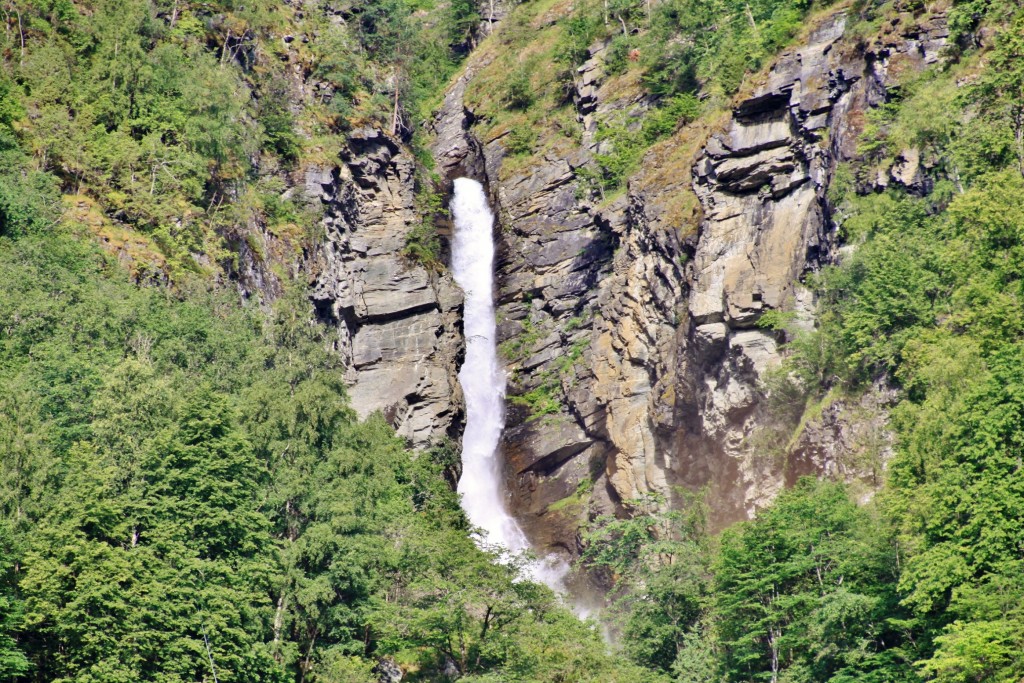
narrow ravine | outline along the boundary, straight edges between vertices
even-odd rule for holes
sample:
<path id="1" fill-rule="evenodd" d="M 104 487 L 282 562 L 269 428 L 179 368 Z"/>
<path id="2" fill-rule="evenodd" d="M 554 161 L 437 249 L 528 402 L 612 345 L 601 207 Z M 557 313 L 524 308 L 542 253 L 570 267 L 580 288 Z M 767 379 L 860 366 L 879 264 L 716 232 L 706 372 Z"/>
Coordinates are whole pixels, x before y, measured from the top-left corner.
<path id="1" fill-rule="evenodd" d="M 499 547 L 507 559 L 531 549 L 522 529 L 508 511 L 498 455 L 498 446 L 504 424 L 505 373 L 497 354 L 495 309 L 493 299 L 494 221 L 482 184 L 467 177 L 454 180 L 454 195 L 450 206 L 455 225 L 452 264 L 453 277 L 465 293 L 464 313 L 465 359 L 459 373 L 459 381 L 465 397 L 466 415 L 462 455 L 463 470 L 458 486 L 463 507 L 471 523 L 483 531 L 482 545 Z M 530 577 L 544 583 L 558 592 L 564 592 L 564 580 L 568 566 L 556 557 L 549 557 L 531 563 L 526 571 Z"/>

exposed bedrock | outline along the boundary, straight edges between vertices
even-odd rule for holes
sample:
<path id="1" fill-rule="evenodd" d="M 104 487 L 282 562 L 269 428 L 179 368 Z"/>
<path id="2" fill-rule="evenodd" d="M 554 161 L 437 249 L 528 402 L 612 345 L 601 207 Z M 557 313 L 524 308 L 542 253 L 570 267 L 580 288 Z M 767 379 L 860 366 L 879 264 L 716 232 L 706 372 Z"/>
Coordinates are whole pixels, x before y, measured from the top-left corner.
<path id="1" fill-rule="evenodd" d="M 336 349 L 348 362 L 347 378 L 353 408 L 363 417 L 379 410 L 413 446 L 422 447 L 460 428 L 461 399 L 455 374 L 457 354 L 461 348 L 461 292 L 451 280 L 407 258 L 403 254 L 408 233 L 420 221 L 415 206 L 414 162 L 407 150 L 379 130 L 367 129 L 354 131 L 337 167 L 309 169 L 305 191 L 325 204 L 325 238 L 314 257 L 316 264 L 313 300 L 321 319 L 337 327 Z"/>
<path id="2" fill-rule="evenodd" d="M 499 337 L 510 377 L 507 425 L 502 446 L 513 507 L 536 545 L 578 553 L 580 525 L 599 513 L 624 514 L 635 499 L 654 493 L 672 502 L 676 488 L 706 489 L 715 527 L 749 516 L 801 473 L 871 481 L 878 469 L 864 464 L 869 450 L 883 459 L 890 449 L 884 421 L 892 393 L 883 386 L 858 399 L 831 399 L 779 448 L 765 449 L 758 435 L 771 434 L 774 417 L 766 405 L 763 379 L 783 358 L 781 334 L 757 325 L 766 310 L 794 311 L 799 324 L 813 325 L 814 296 L 803 284 L 806 275 L 837 258 L 836 232 L 826 194 L 837 162 L 854 158 L 866 111 L 884 101 L 892 75 L 936 61 L 948 35 L 944 16 L 908 17 L 867 47 L 845 38 L 846 16 L 839 12 L 816 27 L 805 44 L 780 56 L 761 84 L 737 104 L 721 126 L 697 140 L 681 163 L 679 153 L 693 128 L 652 152 L 622 198 L 602 204 L 584 198 L 576 172 L 590 162 L 597 145 L 586 131 L 579 148 L 554 149 L 524 170 L 503 173 L 503 138 L 478 140 L 462 95 L 474 72 L 474 63 L 449 92 L 434 124 L 436 156 L 446 176 L 469 174 L 487 183 L 500 227 L 497 267 Z M 618 100 L 601 73 L 600 45 L 580 71 L 576 101 L 585 129 L 593 128 L 593 117 L 649 106 L 643 99 Z M 908 149 L 884 179 L 911 187 L 922 181 L 916 153 Z"/>
<path id="3" fill-rule="evenodd" d="M 424 448 L 446 437 L 460 437 L 463 426 L 463 399 L 456 375 L 464 348 L 461 323 L 463 294 L 448 274 L 429 269 L 404 254 L 410 231 L 422 221 L 415 205 L 415 162 L 408 146 L 379 130 L 364 128 L 352 132 L 337 165 L 309 168 L 306 179 L 306 195 L 325 204 L 324 241 L 312 256 L 313 300 L 321 320 L 337 327 L 336 349 L 348 361 L 346 377 L 353 406 L 362 418 L 378 410 L 414 447 Z M 450 179 L 460 174 L 484 180 L 483 158 L 473 137 L 461 134 L 471 123 L 468 112 L 461 108 L 461 98 L 472 72 L 467 70 L 446 96 L 439 119 L 440 137 L 452 143 L 440 160 Z M 489 35 L 508 13 L 509 0 L 486 0 L 472 43 Z"/>
<path id="4" fill-rule="evenodd" d="M 837 163 L 853 159 L 868 109 L 884 102 L 892 70 L 918 69 L 937 60 L 947 35 L 944 15 L 928 17 L 915 27 L 861 48 L 843 40 L 848 18 L 841 12 L 817 26 L 804 46 L 781 55 L 762 85 L 736 107 L 724 129 L 712 135 L 694 164 L 694 188 L 704 210 L 696 249 L 688 271 L 689 290 L 686 343 L 678 372 L 691 390 L 678 396 L 677 415 L 691 427 L 674 433 L 678 480 L 690 486 L 709 485 L 709 502 L 719 525 L 750 515 L 801 474 L 822 474 L 877 484 L 877 475 L 865 450 L 878 447 L 875 460 L 886 458 L 888 441 L 868 444 L 858 437 L 863 425 L 883 425 L 891 393 L 880 387 L 854 405 L 834 400 L 799 433 L 771 434 L 776 415 L 766 409 L 762 388 L 765 372 L 780 363 L 779 334 L 756 325 L 766 310 L 794 311 L 798 324 L 813 326 L 814 300 L 802 283 L 806 274 L 836 259 L 836 233 L 826 194 Z M 893 171 L 893 182 L 911 183 L 916 171 Z M 773 437 L 784 443 L 763 443 Z"/>

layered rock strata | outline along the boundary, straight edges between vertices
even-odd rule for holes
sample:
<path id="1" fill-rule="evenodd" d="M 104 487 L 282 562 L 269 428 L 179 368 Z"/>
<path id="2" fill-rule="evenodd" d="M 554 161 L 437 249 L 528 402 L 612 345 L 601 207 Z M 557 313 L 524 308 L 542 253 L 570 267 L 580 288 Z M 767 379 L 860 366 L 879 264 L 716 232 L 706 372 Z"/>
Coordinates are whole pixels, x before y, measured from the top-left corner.
<path id="1" fill-rule="evenodd" d="M 458 430 L 461 411 L 459 390 L 455 374 L 457 356 L 461 347 L 461 292 L 449 278 L 404 256 L 408 233 L 421 221 L 415 206 L 414 160 L 402 145 L 378 130 L 366 129 L 353 132 L 337 166 L 307 170 L 306 193 L 323 203 L 325 239 L 315 256 L 317 264 L 312 297 L 320 318 L 337 328 L 336 350 L 347 360 L 347 378 L 352 405 L 362 418 L 378 410 L 416 447 L 423 447 Z"/>
<path id="2" fill-rule="evenodd" d="M 498 266 L 500 336 L 510 375 L 509 413 L 503 448 L 512 504 L 536 544 L 574 554 L 579 550 L 578 527 L 597 514 L 626 514 L 635 500 L 651 495 L 672 504 L 676 486 L 706 490 L 715 527 L 747 517 L 801 473 L 871 481 L 891 449 L 883 424 L 894 395 L 883 386 L 858 399 L 830 399 L 795 432 L 778 430 L 778 410 L 766 402 L 765 378 L 782 361 L 785 334 L 758 325 L 767 310 L 790 311 L 805 329 L 813 325 L 814 297 L 802 283 L 806 274 L 837 258 L 836 230 L 826 194 L 837 163 L 854 158 L 866 111 L 884 101 L 893 75 L 936 62 L 948 36 L 944 16 L 901 17 L 867 47 L 846 39 L 847 16 L 840 12 L 818 24 L 801 47 L 782 54 L 759 86 L 681 163 L 679 149 L 701 131 L 687 128 L 649 156 L 625 196 L 607 205 L 590 201 L 577 176 L 599 150 L 592 134 L 597 122 L 649 104 L 642 99 L 619 100 L 602 73 L 600 45 L 579 71 L 575 101 L 584 132 L 582 144 L 570 150 L 556 146 L 529 169 L 503 175 L 504 143 L 501 136 L 481 143 L 473 134 L 474 114 L 463 105 L 463 93 L 477 66 L 473 63 L 448 94 L 435 125 L 437 157 L 447 175 L 468 174 L 488 184 L 501 226 Z M 886 183 L 921 183 L 918 156 L 910 149 L 883 176 Z M 691 210 L 680 211 L 680 197 L 695 196 Z"/>
<path id="3" fill-rule="evenodd" d="M 585 138 L 582 148 L 554 150 L 526 172 L 500 179 L 505 147 L 501 137 L 481 143 L 472 135 L 473 114 L 462 105 L 465 79 L 460 79 L 448 93 L 435 124 L 435 154 L 448 177 L 468 174 L 488 184 L 501 228 L 497 264 L 499 341 L 508 366 L 511 392 L 503 450 L 512 503 L 536 545 L 574 555 L 578 550 L 577 531 L 587 515 L 622 512 L 624 499 L 667 488 L 667 471 L 650 419 L 652 393 L 670 391 L 658 377 L 668 377 L 677 340 L 675 316 L 685 291 L 680 241 L 669 231 L 646 230 L 642 208 L 624 200 L 604 209 L 582 200 L 576 171 L 590 163 L 597 146 Z M 603 102 L 593 109 L 614 113 L 645 106 L 644 101 Z M 587 80 L 590 95 L 604 97 L 609 91 L 593 73 Z M 596 45 L 593 58 L 582 70 L 593 72 L 602 47 Z"/>
<path id="4" fill-rule="evenodd" d="M 813 326 L 813 296 L 802 284 L 805 275 L 835 258 L 836 228 L 826 194 L 837 163 L 854 160 L 867 109 L 885 102 L 891 70 L 919 69 L 936 61 L 948 35 L 942 14 L 904 32 L 891 34 L 862 50 L 843 40 L 848 18 L 840 12 L 813 29 L 804 47 L 782 54 L 761 86 L 735 108 L 724 130 L 711 136 L 694 166 L 694 187 L 705 213 L 689 272 L 688 335 L 681 373 L 692 388 L 677 407 L 682 415 L 699 415 L 699 422 L 680 446 L 679 479 L 690 486 L 710 484 L 709 502 L 723 523 L 747 516 L 768 502 L 798 474 L 828 474 L 859 478 L 869 474 L 840 464 L 853 462 L 854 440 L 834 431 L 831 446 L 823 448 L 783 442 L 771 431 L 779 416 L 766 408 L 762 389 L 767 372 L 782 360 L 778 345 L 784 335 L 758 326 L 762 316 L 768 310 L 793 311 L 798 326 Z M 869 423 L 883 422 L 888 392 L 877 391 L 860 418 Z M 915 174 L 905 169 L 893 172 L 893 183 Z M 822 427 L 832 413 L 816 418 L 812 431 Z M 836 402 L 832 411 L 845 412 L 843 402 Z"/>

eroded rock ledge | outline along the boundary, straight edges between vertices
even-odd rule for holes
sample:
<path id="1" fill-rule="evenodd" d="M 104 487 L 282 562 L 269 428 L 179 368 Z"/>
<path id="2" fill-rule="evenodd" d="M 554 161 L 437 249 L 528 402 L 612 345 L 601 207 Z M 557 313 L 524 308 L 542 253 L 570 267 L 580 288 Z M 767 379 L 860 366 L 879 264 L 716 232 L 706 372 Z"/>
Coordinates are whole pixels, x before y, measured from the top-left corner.
<path id="1" fill-rule="evenodd" d="M 584 200 L 576 174 L 598 149 L 588 133 L 576 150 L 553 152 L 523 172 L 501 176 L 504 147 L 501 137 L 482 144 L 472 135 L 473 115 L 461 99 L 474 65 L 448 94 L 435 125 L 437 158 L 448 175 L 469 172 L 487 183 L 501 224 L 499 264 L 499 333 L 510 371 L 510 404 L 503 447 L 513 506 L 536 544 L 574 554 L 579 550 L 578 528 L 590 516 L 628 511 L 629 502 L 651 492 L 672 500 L 674 487 L 706 488 L 716 527 L 750 515 L 799 473 L 870 479 L 853 455 L 869 440 L 886 456 L 885 412 L 892 396 L 883 388 L 851 405 L 832 399 L 779 456 L 766 457 L 755 436 L 772 425 L 763 390 L 764 373 L 781 362 L 780 334 L 757 325 L 768 310 L 792 310 L 803 325 L 813 325 L 814 297 L 801 283 L 806 274 L 837 258 L 836 232 L 826 194 L 837 162 L 853 159 L 866 110 L 884 101 L 894 73 L 936 62 L 948 35 L 943 14 L 902 18 L 866 47 L 846 37 L 847 18 L 841 11 L 817 25 L 804 45 L 781 55 L 764 80 L 676 172 L 665 172 L 665 150 L 652 152 L 624 197 L 606 206 Z M 648 105 L 643 101 L 618 101 L 601 74 L 600 45 L 580 71 L 576 100 L 585 129 L 593 128 L 595 116 Z M 911 184 L 921 179 L 910 151 L 884 182 Z M 695 192 L 700 218 L 679 211 L 679 198 Z"/>
<path id="2" fill-rule="evenodd" d="M 434 272 L 403 256 L 408 233 L 420 221 L 415 206 L 414 162 L 407 150 L 379 130 L 366 129 L 354 131 L 337 167 L 308 170 L 305 192 L 325 205 L 325 241 L 318 250 L 313 298 L 319 317 L 337 328 L 336 348 L 347 361 L 352 405 L 362 418 L 379 409 L 415 447 L 422 447 L 459 429 L 461 397 L 455 375 L 457 356 L 461 347 L 461 293 L 448 276 Z"/>
<path id="3" fill-rule="evenodd" d="M 891 65 L 917 69 L 937 60 L 947 34 L 944 16 L 933 16 L 921 25 L 862 49 L 843 41 L 848 17 L 839 12 L 815 28 L 805 45 L 782 55 L 759 87 L 735 108 L 725 130 L 711 136 L 694 165 L 694 188 L 705 212 L 689 273 L 689 330 L 680 373 L 693 383 L 676 408 L 682 415 L 700 415 L 699 424 L 678 442 L 680 481 L 691 486 L 710 484 L 709 502 L 724 523 L 753 514 L 755 509 L 768 503 L 797 471 L 855 478 L 862 476 L 844 450 L 844 436 L 837 433 L 834 446 L 811 458 L 800 440 L 786 452 L 784 444 L 757 444 L 755 436 L 775 419 L 764 406 L 761 384 L 766 371 L 780 363 L 779 334 L 756 326 L 765 310 L 794 311 L 798 325 L 813 326 L 813 296 L 802 284 L 805 275 L 836 259 L 836 232 L 826 194 L 837 163 L 853 159 L 867 110 L 885 101 Z M 875 414 L 885 410 L 886 401 L 874 401 Z M 833 405 L 831 417 L 844 409 L 841 402 Z M 766 458 L 765 450 L 781 451 Z"/>

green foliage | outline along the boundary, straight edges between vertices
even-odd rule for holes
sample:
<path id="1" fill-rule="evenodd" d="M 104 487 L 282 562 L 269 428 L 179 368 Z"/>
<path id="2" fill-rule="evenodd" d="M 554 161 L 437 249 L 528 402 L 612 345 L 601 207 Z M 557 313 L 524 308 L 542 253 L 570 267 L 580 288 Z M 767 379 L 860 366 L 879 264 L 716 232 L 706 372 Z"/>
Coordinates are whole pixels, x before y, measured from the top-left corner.
<path id="1" fill-rule="evenodd" d="M 881 505 L 900 550 L 898 581 L 900 606 L 889 608 L 889 622 L 913 635 L 917 648 L 901 656 L 931 681 L 1015 680 L 1022 675 L 1020 593 L 1024 582 L 1018 550 L 1024 539 L 1016 510 L 1024 503 L 1016 474 L 1019 466 L 1024 321 L 1017 306 L 1024 280 L 1024 215 L 1019 204 L 1024 188 L 1017 145 L 1020 101 L 1020 16 L 1008 18 L 1009 7 L 995 3 L 990 18 L 1002 22 L 983 67 L 969 60 L 960 68 L 973 71 L 965 89 L 956 89 L 957 69 L 929 71 L 905 83 L 897 99 L 872 113 L 861 146 L 865 161 L 839 172 L 829 199 L 838 207 L 845 238 L 856 248 L 838 267 L 827 269 L 815 281 L 823 306 L 812 344 L 793 343 L 795 367 L 815 368 L 813 384 L 818 391 L 840 383 L 854 388 L 885 375 L 903 389 L 903 399 L 891 414 L 898 445 Z M 931 194 L 914 199 L 899 191 L 857 196 L 862 180 L 910 148 L 926 159 L 933 182 Z"/>
<path id="2" fill-rule="evenodd" d="M 258 116 L 262 128 L 264 148 L 272 151 L 285 160 L 292 162 L 298 158 L 302 148 L 301 140 L 296 132 L 292 115 L 289 109 L 289 93 L 286 82 L 282 80 L 274 80 L 267 84 L 260 98 Z"/>
<path id="3" fill-rule="evenodd" d="M 471 0 L 443 3 L 382 0 L 358 4 L 351 21 L 339 24 L 322 11 L 296 13 L 278 3 L 153 3 L 143 0 L 59 3 L 59 12 L 47 3 L 16 0 L 4 14 L 14 22 L 0 36 L 3 58 L 0 86 L 0 234 L 16 235 L 53 229 L 58 217 L 58 188 L 110 221 L 86 221 L 107 239 L 111 222 L 147 236 L 142 242 L 160 255 L 139 268 L 161 269 L 178 282 L 193 272 L 212 276 L 218 265 L 233 266 L 227 245 L 261 240 L 251 236 L 264 220 L 252 189 L 270 177 L 294 167 L 304 156 L 344 145 L 340 137 L 352 124 L 377 126 L 408 139 L 413 128 L 409 117 L 420 117 L 464 56 L 464 44 L 479 17 Z M 301 89 L 291 65 L 303 64 L 318 85 L 299 111 L 294 104 Z M 282 48 L 281 36 L 289 32 L 315 38 Z M 308 238 L 299 230 L 289 238 Z"/>
<path id="4" fill-rule="evenodd" d="M 39 233 L 53 228 L 59 215 L 59 197 L 56 179 L 47 174 L 27 169 L 11 156 L 0 153 L 0 157 L 5 157 L 13 163 L 0 172 L 0 235 L 16 237 L 32 233 Z"/>
<path id="5" fill-rule="evenodd" d="M 698 4 L 687 0 L 667 0 L 655 5 L 650 20 L 649 36 L 640 49 L 645 81 L 653 93 L 666 96 L 703 89 L 712 93 L 731 94 L 737 90 L 745 74 L 755 73 L 776 51 L 785 46 L 798 31 L 803 18 L 812 6 L 810 2 L 785 3 L 775 0 L 741 3 L 724 0 Z"/>
<path id="6" fill-rule="evenodd" d="M 25 627 L 33 632 L 25 651 L 33 662 L 32 680 L 93 677 L 103 680 L 193 680 L 216 671 L 220 680 L 280 680 L 279 672 L 260 636 L 269 607 L 267 596 L 273 566 L 272 543 L 258 500 L 264 473 L 240 427 L 240 419 L 228 396 L 247 365 L 240 341 L 258 339 L 243 313 L 222 322 L 211 308 L 170 300 L 159 291 L 135 289 L 116 268 L 103 276 L 108 267 L 95 251 L 67 237 L 29 238 L 3 243 L 0 276 L 5 291 L 21 293 L 17 301 L 8 300 L 0 315 L 8 332 L 0 358 L 3 385 L 22 400 L 4 413 L 0 433 L 14 450 L 3 466 L 3 513 L 20 556 L 19 589 L 25 603 Z M 129 656 L 121 646 L 135 643 Z"/>
<path id="7" fill-rule="evenodd" d="M 669 136 L 681 126 L 693 121 L 701 115 L 702 108 L 697 98 L 688 94 L 671 97 L 660 103 L 658 107 L 651 111 L 643 122 L 641 130 L 645 142 L 651 143 Z"/>
<path id="8" fill-rule="evenodd" d="M 28 671 L 29 663 L 16 641 L 17 632 L 22 623 L 22 605 L 15 596 L 9 581 L 11 570 L 10 552 L 8 547 L 9 541 L 6 532 L 0 536 L 0 569 L 3 573 L 3 580 L 0 584 L 0 676 L 12 681 Z"/>
<path id="9" fill-rule="evenodd" d="M 1022 362 L 1021 350 L 1016 342 L 990 355 L 982 369 L 975 366 L 967 376 L 947 378 L 938 372 L 929 372 L 923 401 L 903 404 L 896 419 L 906 445 L 892 472 L 896 489 L 891 508 L 912 551 L 899 582 L 906 594 L 905 603 L 937 633 L 935 655 L 921 665 L 942 680 L 966 680 L 964 656 L 981 656 L 986 647 L 992 652 L 971 665 L 989 668 L 993 680 L 1005 680 L 1008 672 L 1020 672 L 1024 663 L 1013 653 L 1020 652 L 1021 616 L 1017 605 L 1024 576 L 1017 550 L 1023 537 L 1016 507 L 1024 498 L 1024 493 L 1016 481 L 1016 455 L 1020 438 Z M 951 363 L 940 355 L 938 362 Z"/>
<path id="10" fill-rule="evenodd" d="M 0 77 L 0 181 L 0 236 L 18 236 L 35 232 L 41 232 L 53 226 L 59 216 L 57 183 L 53 177 L 32 168 L 27 157 L 21 149 L 14 127 L 15 123 L 25 116 L 25 111 L 17 96 L 16 85 Z"/>
<path id="11" fill-rule="evenodd" d="M 621 189 L 626 181 L 637 169 L 644 153 L 653 143 L 668 137 L 680 127 L 696 119 L 701 113 L 701 106 L 697 98 L 687 93 L 664 100 L 644 118 L 638 127 L 628 119 L 600 127 L 595 139 L 610 143 L 611 151 L 595 155 L 597 169 L 581 175 L 584 181 L 602 193 Z"/>
<path id="12" fill-rule="evenodd" d="M 609 45 L 606 49 L 604 56 L 604 64 L 605 72 L 610 75 L 618 75 L 623 73 L 628 69 L 629 63 L 629 55 L 635 49 L 634 45 L 638 42 L 631 39 L 629 35 L 619 35 L 614 37 Z"/>
<path id="13" fill-rule="evenodd" d="M 938 652 L 935 657 L 923 663 L 921 671 L 931 679 L 945 683 L 957 683 L 984 680 L 1014 680 L 1024 666 L 1021 660 L 1021 634 L 1024 623 L 1018 617 L 1013 620 L 957 622 L 946 629 L 945 633 L 937 638 Z"/>
<path id="14" fill-rule="evenodd" d="M 521 360 L 529 354 L 536 343 L 540 341 L 542 332 L 532 320 L 529 316 L 522 320 L 522 328 L 520 333 L 502 343 L 499 348 L 505 358 L 511 361 Z"/>
<path id="15" fill-rule="evenodd" d="M 520 394 L 515 394 L 508 397 L 509 403 L 527 408 L 527 420 L 533 420 L 561 412 L 563 408 L 563 398 L 566 387 L 576 385 L 576 368 L 589 344 L 589 339 L 583 338 L 572 343 L 565 354 L 556 359 L 538 375 L 538 383 L 531 389 Z M 542 336 L 542 331 L 528 318 L 523 321 L 523 328 L 519 335 L 503 343 L 500 348 L 505 357 L 513 361 L 525 359 Z M 566 334 L 574 328 L 571 318 L 562 331 Z"/>
<path id="16" fill-rule="evenodd" d="M 444 18 L 449 41 L 454 46 L 462 46 L 471 40 L 474 32 L 481 19 L 477 0 L 451 0 L 447 13 Z"/>
<path id="17" fill-rule="evenodd" d="M 907 655 L 901 648 L 912 648 L 913 640 L 889 622 L 899 615 L 892 581 L 898 569 L 896 553 L 883 526 L 868 511 L 858 507 L 841 485 L 804 479 L 792 490 L 784 493 L 754 520 L 724 533 L 715 569 L 715 605 L 720 643 L 724 652 L 722 667 L 727 680 L 913 680 L 913 674 L 905 663 Z"/>
<path id="18" fill-rule="evenodd" d="M 996 130 L 1003 132 L 1003 144 L 1011 150 L 1016 162 L 1017 170 L 1024 176 L 1024 15 L 1017 16 L 1007 28 L 998 35 L 989 65 L 965 97 L 966 102 L 975 102 L 982 114 L 983 121 Z"/>
<path id="19" fill-rule="evenodd" d="M 140 288 L 100 252 L 65 232 L 0 240 L 0 342 L 0 528 L 10 531 L 0 585 L 0 671 L 19 680 L 196 681 L 366 680 L 377 658 L 392 655 L 418 680 L 441 680 L 448 661 L 468 680 L 649 681 L 648 673 L 609 656 L 595 626 L 575 619 L 545 588 L 518 579 L 516 568 L 477 548 L 452 487 L 459 454 L 450 444 L 413 456 L 379 414 L 359 423 L 344 397 L 344 369 L 301 291 L 287 293 L 269 315 L 239 306 L 232 295 L 199 289 L 176 296 L 161 288 Z"/>
<path id="20" fill-rule="evenodd" d="M 432 187 L 432 182 L 428 181 L 421 189 L 416 198 L 417 208 L 421 221 L 410 230 L 406 237 L 406 242 L 403 252 L 405 257 L 421 264 L 430 269 L 439 270 L 443 268 L 440 239 L 437 232 L 436 222 L 439 218 L 447 215 L 443 196 Z"/>
<path id="21" fill-rule="evenodd" d="M 78 444 L 68 452 L 60 502 L 40 523 L 26 553 L 20 586 L 26 602 L 26 624 L 36 635 L 30 651 L 43 676 L 121 680 L 192 680 L 216 674 L 220 680 L 282 681 L 284 677 L 260 638 L 271 568 L 265 518 L 257 511 L 255 479 L 260 470 L 221 400 L 201 391 L 183 406 L 181 415 L 171 415 L 171 424 L 146 445 L 135 468 L 92 445 Z M 127 641 L 135 644 L 129 656 L 120 649 Z"/>
<path id="22" fill-rule="evenodd" d="M 674 511 L 664 512 L 665 499 L 652 495 L 629 503 L 635 514 L 626 520 L 603 516 L 596 519 L 583 537 L 585 548 L 580 560 L 582 566 L 611 577 L 613 583 L 611 615 L 620 629 L 625 653 L 632 661 L 665 674 L 678 670 L 694 676 L 710 673 L 711 665 L 707 652 L 709 636 L 706 619 L 711 594 L 710 549 L 705 528 L 707 512 L 699 498 L 690 496 Z"/>
<path id="23" fill-rule="evenodd" d="M 361 45 L 366 51 L 387 61 L 391 61 L 400 56 L 399 52 L 407 48 L 412 37 L 412 27 L 408 21 L 411 10 L 410 4 L 404 0 L 368 0 L 361 4 L 355 16 L 355 27 L 356 35 Z"/>
<path id="24" fill-rule="evenodd" d="M 515 126 L 511 129 L 507 137 L 506 151 L 512 156 L 527 155 L 532 154 L 536 145 L 538 136 L 535 128 L 528 124 L 523 124 Z"/>
<path id="25" fill-rule="evenodd" d="M 32 162 L 33 172 L 23 172 L 18 180 L 6 175 L 0 182 L 8 234 L 53 227 L 52 198 L 58 184 L 68 193 L 89 195 L 103 210 L 153 237 L 175 269 L 200 269 L 190 254 L 205 253 L 218 259 L 222 246 L 217 231 L 222 219 L 224 195 L 246 182 L 259 149 L 293 160 L 300 150 L 279 82 L 270 78 L 257 103 L 237 61 L 227 59 L 227 36 L 213 32 L 195 19 L 205 9 L 185 2 L 175 6 L 173 21 L 158 18 L 146 2 L 98 2 L 88 7 L 62 2 L 60 12 L 39 3 L 14 3 L 21 31 L 4 33 L 6 55 L 17 51 L 18 59 L 4 61 L 4 73 L 19 86 L 4 86 L 4 118 L 16 121 L 18 134 L 1 133 L 8 147 L 16 144 Z M 237 16 L 240 24 L 258 29 L 262 6 Z"/>
<path id="26" fill-rule="evenodd" d="M 1024 413 L 1024 146 L 1024 18 L 1013 2 L 968 0 L 949 10 L 961 63 L 906 79 L 895 98 L 870 113 L 857 162 L 837 167 L 828 196 L 850 248 L 840 263 L 809 279 L 822 304 L 817 330 L 799 330 L 786 313 L 768 313 L 759 324 L 786 336 L 791 359 L 768 383 L 771 408 L 813 415 L 832 399 L 884 378 L 904 392 L 892 413 L 896 452 L 877 502 L 859 507 L 841 485 L 804 480 L 751 520 L 709 539 L 699 499 L 630 501 L 627 518 L 597 517 L 584 535 L 583 566 L 611 586 L 609 615 L 625 657 L 610 656 L 594 624 L 574 619 L 552 595 L 475 545 L 454 491 L 459 451 L 449 443 L 413 456 L 378 414 L 360 423 L 345 399 L 342 365 L 300 291 L 291 291 L 268 312 L 245 308 L 227 293 L 190 283 L 184 272 L 230 256 L 223 245 L 257 223 L 277 232 L 311 220 L 306 209 L 283 195 L 282 175 L 310 152 L 302 129 L 328 150 L 351 124 L 391 128 L 423 149 L 410 120 L 424 117 L 474 40 L 482 8 L 472 0 L 376 0 L 350 4 L 344 25 L 311 11 L 301 26 L 318 40 L 294 50 L 324 88 L 298 113 L 277 42 L 292 10 L 270 2 L 13 2 L 4 8 L 0 109 L 0 677 L 23 681 L 371 681 L 376 660 L 392 656 L 413 681 L 443 680 L 452 666 L 464 681 L 668 681 L 1017 681 L 1024 675 L 1024 530 L 1020 459 Z M 549 68 L 557 55 L 563 85 L 602 40 L 608 72 L 639 80 L 658 103 L 641 117 L 600 123 L 596 166 L 579 174 L 594 192 L 615 192 L 634 173 L 647 149 L 720 102 L 796 34 L 811 2 L 576 2 L 567 17 L 541 20 L 552 4 L 533 0 L 515 8 L 492 43 L 514 55 L 514 66 L 488 85 L 508 153 L 525 159 L 554 145 L 541 126 L 579 142 L 574 113 Z M 144 234 L 162 251 L 179 288 L 137 287 L 117 264 L 72 234 L 61 216 L 61 191 L 100 213 L 99 232 L 113 224 Z M 570 351 L 552 362 L 531 391 L 509 398 L 535 418 L 559 412 L 587 348 L 585 339 L 568 343 L 581 318 L 571 318 L 561 331 Z M 405 255 L 431 267 L 439 266 L 442 197 L 425 181 Z M 860 196 L 877 172 L 908 151 L 917 152 L 932 183 L 912 197 L 898 190 Z M 530 321 L 502 350 L 513 363 L 529 355 L 542 334 Z M 966 49 L 979 20 L 993 28 L 982 60 Z M 588 478 L 551 513 L 583 503 L 593 484 Z"/>
<path id="27" fill-rule="evenodd" d="M 408 258 L 429 268 L 439 270 L 443 265 L 441 258 L 441 245 L 433 222 L 424 220 L 411 229 L 406 237 L 406 244 L 402 253 Z"/>
<path id="28" fill-rule="evenodd" d="M 850 381 L 862 381 L 896 369 L 901 362 L 903 346 L 924 328 L 934 323 L 936 312 L 933 304 L 940 296 L 944 285 L 934 271 L 935 235 L 925 229 L 925 211 L 920 202 L 900 198 L 885 208 L 871 225 L 863 229 L 871 236 L 842 267 L 826 270 L 818 280 L 819 290 L 827 302 L 828 310 L 821 318 L 821 329 L 839 348 L 832 354 L 844 358 L 852 374 Z"/>
<path id="29" fill-rule="evenodd" d="M 338 118 L 335 125 L 346 126 L 348 117 L 352 114 L 353 101 L 363 86 L 363 75 L 356 46 L 357 41 L 339 26 L 330 23 L 322 29 L 322 34 L 313 47 L 315 62 L 313 68 L 313 75 L 331 86 L 330 94 L 323 97 L 329 99 L 328 109 Z"/>
<path id="30" fill-rule="evenodd" d="M 583 9 L 572 14 L 564 20 L 563 30 L 560 37 L 557 53 L 567 68 L 569 78 L 573 78 L 575 69 L 582 65 L 589 55 L 588 49 L 602 31 L 603 26 L 599 16 L 594 12 Z"/>
<path id="31" fill-rule="evenodd" d="M 535 96 L 527 67 L 524 65 L 515 70 L 507 79 L 503 95 L 503 102 L 508 109 L 527 110 L 534 102 Z"/>
<path id="32" fill-rule="evenodd" d="M 543 376 L 537 386 L 523 393 L 510 396 L 509 400 L 512 404 L 526 407 L 529 421 L 560 412 L 562 408 L 562 388 L 558 376 L 552 373 Z"/>
<path id="33" fill-rule="evenodd" d="M 383 128 L 390 129 L 397 114 L 397 133 L 408 139 L 414 136 L 415 124 L 431 115 L 430 109 L 438 100 L 451 76 L 467 53 L 480 18 L 476 0 L 455 0 L 448 2 L 405 0 L 370 0 L 356 5 L 350 24 L 357 50 L 341 37 L 334 39 L 348 56 L 330 72 L 342 91 L 356 93 L 365 88 L 372 94 L 362 102 L 363 113 Z M 337 57 L 324 50 L 324 57 L 329 63 L 338 62 Z"/>

